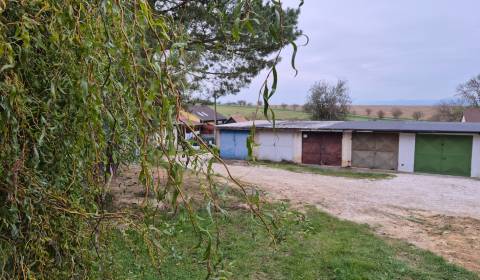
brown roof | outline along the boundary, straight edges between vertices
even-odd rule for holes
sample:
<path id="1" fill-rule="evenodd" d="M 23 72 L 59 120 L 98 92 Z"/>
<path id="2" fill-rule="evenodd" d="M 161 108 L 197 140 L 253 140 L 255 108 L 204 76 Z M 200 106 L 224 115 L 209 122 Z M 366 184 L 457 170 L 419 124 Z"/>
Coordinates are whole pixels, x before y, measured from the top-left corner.
<path id="1" fill-rule="evenodd" d="M 230 117 L 227 121 L 227 123 L 235 123 L 244 122 L 248 121 L 248 119 L 242 115 L 238 114 L 233 114 L 235 115 L 231 115 Z"/>
<path id="2" fill-rule="evenodd" d="M 465 122 L 480 122 L 480 108 L 467 108 L 464 112 L 464 116 Z"/>

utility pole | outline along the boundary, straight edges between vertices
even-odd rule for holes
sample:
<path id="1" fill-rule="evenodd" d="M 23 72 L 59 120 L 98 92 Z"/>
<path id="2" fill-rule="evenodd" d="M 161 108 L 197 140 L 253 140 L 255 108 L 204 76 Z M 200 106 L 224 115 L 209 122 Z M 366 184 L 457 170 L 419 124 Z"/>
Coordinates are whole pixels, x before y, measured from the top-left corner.
<path id="1" fill-rule="evenodd" d="M 213 135 L 214 139 L 214 143 L 216 146 L 217 141 L 216 137 L 216 133 L 217 117 L 217 94 L 215 91 L 213 95 L 214 99 L 214 134 L 213 132 L 214 136 Z"/>
<path id="2" fill-rule="evenodd" d="M 215 126 L 217 123 L 217 96 L 215 92 L 213 96 L 214 98 L 214 109 L 215 113 L 214 118 Z"/>

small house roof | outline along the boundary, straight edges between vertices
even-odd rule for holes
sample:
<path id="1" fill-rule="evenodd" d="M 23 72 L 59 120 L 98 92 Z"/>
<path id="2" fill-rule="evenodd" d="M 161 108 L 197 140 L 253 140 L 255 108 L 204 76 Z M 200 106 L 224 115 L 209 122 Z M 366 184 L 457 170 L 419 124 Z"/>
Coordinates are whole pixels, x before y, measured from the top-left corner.
<path id="1" fill-rule="evenodd" d="M 245 116 L 238 114 L 234 114 L 232 115 L 228 118 L 227 122 L 231 123 L 235 123 L 244 122 L 248 121 L 248 120 Z"/>
<path id="2" fill-rule="evenodd" d="M 275 129 L 285 129 L 305 131 L 357 131 L 392 132 L 409 132 L 413 133 L 417 132 L 432 133 L 480 133 L 480 123 L 441 122 L 407 121 L 276 121 L 275 125 Z M 249 130 L 253 125 L 253 121 L 223 125 L 218 126 L 218 129 L 237 130 Z M 268 121 L 255 121 L 255 127 L 258 129 L 273 129 L 273 124 Z"/>
<path id="3" fill-rule="evenodd" d="M 200 119 L 195 115 L 185 111 L 180 111 L 178 121 L 178 123 L 183 124 L 181 123 L 187 124 L 191 126 L 197 126 L 201 125 Z"/>
<path id="4" fill-rule="evenodd" d="M 215 111 L 210 107 L 206 105 L 193 105 L 188 108 L 188 111 L 193 114 L 197 116 L 202 122 L 207 122 L 216 120 L 215 119 Z M 217 111 L 216 117 L 217 121 L 223 121 L 227 119 L 226 117 L 221 114 L 220 115 Z"/>
<path id="5" fill-rule="evenodd" d="M 467 108 L 464 112 L 464 118 L 465 122 L 480 122 L 480 108 Z"/>

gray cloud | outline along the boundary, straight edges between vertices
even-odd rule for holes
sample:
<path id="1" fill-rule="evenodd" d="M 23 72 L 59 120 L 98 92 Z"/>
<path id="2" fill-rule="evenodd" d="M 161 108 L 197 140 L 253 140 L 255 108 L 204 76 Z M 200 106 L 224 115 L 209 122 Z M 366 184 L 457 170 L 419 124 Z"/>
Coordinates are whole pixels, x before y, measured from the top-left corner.
<path id="1" fill-rule="evenodd" d="M 310 38 L 310 45 L 300 49 L 297 58 L 297 65 L 300 71 L 297 77 L 293 77 L 294 73 L 289 64 L 290 49 L 285 50 L 284 59 L 279 67 L 280 80 L 278 93 L 273 99 L 273 103 L 303 103 L 310 87 L 315 81 L 323 79 L 329 80 L 348 79 L 353 99 L 358 103 L 363 103 L 383 101 L 387 103 L 396 100 L 429 99 L 436 100 L 454 96 L 456 86 L 476 74 L 480 73 L 480 0 L 404 0 L 400 1 L 380 0 L 342 0 L 330 1 L 306 0 L 300 18 L 300 27 Z M 243 99 L 254 102 L 257 98 L 259 86 L 265 74 L 258 77 L 249 88 L 243 90 L 239 95 L 227 97 L 221 101 L 229 101 Z M 297 4 L 296 0 L 283 1 L 289 5 Z"/>

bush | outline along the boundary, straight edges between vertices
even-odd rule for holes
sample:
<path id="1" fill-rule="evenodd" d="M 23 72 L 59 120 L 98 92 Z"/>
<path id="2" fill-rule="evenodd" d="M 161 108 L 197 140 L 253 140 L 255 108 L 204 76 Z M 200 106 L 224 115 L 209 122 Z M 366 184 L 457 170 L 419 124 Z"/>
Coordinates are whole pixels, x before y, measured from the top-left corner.
<path id="1" fill-rule="evenodd" d="M 432 116 L 431 120 L 435 121 L 456 122 L 461 121 L 463 114 L 464 109 L 463 102 L 460 100 L 450 100 L 448 101 L 443 101 L 436 105 L 436 113 Z"/>
<path id="2" fill-rule="evenodd" d="M 377 116 L 379 119 L 383 119 L 385 116 L 385 112 L 383 110 L 379 110 L 378 112 L 377 110 Z"/>
<path id="3" fill-rule="evenodd" d="M 399 108 L 393 108 L 391 113 L 392 115 L 395 119 L 399 119 L 402 114 L 403 116 L 403 111 Z"/>
<path id="4" fill-rule="evenodd" d="M 310 94 L 307 99 L 307 102 L 304 107 L 306 111 L 312 114 L 312 119 L 317 120 L 344 120 L 348 116 L 351 100 L 348 92 L 347 81 L 339 80 L 336 85 L 332 85 L 325 81 L 318 82 L 311 87 Z"/>
<path id="5" fill-rule="evenodd" d="M 238 100 L 237 103 L 239 106 L 246 106 L 247 104 L 248 103 L 244 100 Z"/>
<path id="6" fill-rule="evenodd" d="M 424 113 L 420 111 L 416 111 L 412 113 L 412 118 L 418 121 L 419 120 L 424 117 Z"/>
<path id="7" fill-rule="evenodd" d="M 369 115 L 369 118 L 372 112 L 372 109 L 368 108 L 366 109 L 365 110 L 365 111 L 368 117 Z"/>

